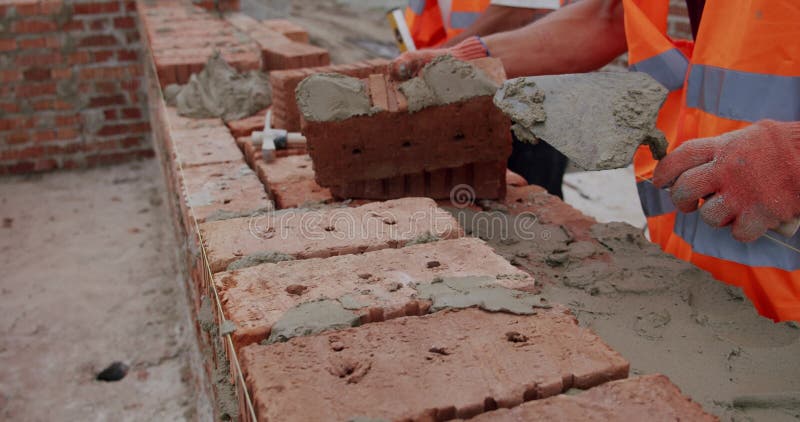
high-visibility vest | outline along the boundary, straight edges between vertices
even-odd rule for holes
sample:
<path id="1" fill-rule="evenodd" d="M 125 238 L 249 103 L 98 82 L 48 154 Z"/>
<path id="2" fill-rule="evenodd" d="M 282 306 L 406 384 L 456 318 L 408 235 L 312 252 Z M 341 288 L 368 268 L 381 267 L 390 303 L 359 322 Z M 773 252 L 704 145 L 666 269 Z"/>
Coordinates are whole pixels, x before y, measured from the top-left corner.
<path id="1" fill-rule="evenodd" d="M 745 127 L 759 120 L 800 121 L 800 4 L 795 0 L 708 0 L 705 5 L 696 41 L 674 40 L 666 35 L 669 0 L 623 0 L 630 69 L 648 73 L 671 91 L 660 112 L 657 123 L 669 142 L 668 152 L 691 139 L 715 136 Z M 729 228 L 713 228 L 702 221 L 698 212 L 683 213 L 676 210 L 667 191 L 655 188 L 650 181 L 656 164 L 647 147 L 638 150 L 634 160 L 638 191 L 652 240 L 666 251 L 711 273 L 715 278 L 741 288 L 762 315 L 777 321 L 800 320 L 800 253 L 763 237 L 753 242 L 745 243 L 734 240 Z M 770 231 L 771 236 L 800 249 L 800 234 L 788 239 Z"/>
<path id="2" fill-rule="evenodd" d="M 436 46 L 457 35 L 474 23 L 490 4 L 490 0 L 452 0 L 451 9 L 448 16 L 443 16 L 436 0 L 410 0 L 405 12 L 406 21 L 417 49 Z"/>
<path id="3" fill-rule="evenodd" d="M 405 18 L 415 45 L 418 49 L 436 46 L 457 35 L 474 23 L 490 4 L 491 0 L 453 0 L 450 11 L 448 16 L 443 16 L 437 0 L 410 0 L 405 12 Z M 540 7 L 546 9 L 556 9 L 577 0 L 539 0 Z"/>

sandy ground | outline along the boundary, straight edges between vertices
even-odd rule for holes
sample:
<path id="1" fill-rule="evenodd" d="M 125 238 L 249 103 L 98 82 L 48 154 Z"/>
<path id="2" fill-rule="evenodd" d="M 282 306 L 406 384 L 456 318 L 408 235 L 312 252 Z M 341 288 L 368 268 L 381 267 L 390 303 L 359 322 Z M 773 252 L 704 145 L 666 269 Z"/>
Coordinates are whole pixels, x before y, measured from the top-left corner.
<path id="1" fill-rule="evenodd" d="M 154 160 L 92 170 L 0 179 L 0 266 L 3 270 L 0 289 L 0 419 L 34 421 L 164 421 L 195 420 L 211 410 L 206 402 L 198 401 L 192 381 L 192 362 L 197 362 L 196 345 L 189 323 L 188 305 L 173 257 L 176 248 L 162 191 L 161 176 Z M 123 361 L 132 368 L 122 381 L 108 383 L 94 380 L 95 374 L 114 361 Z"/>

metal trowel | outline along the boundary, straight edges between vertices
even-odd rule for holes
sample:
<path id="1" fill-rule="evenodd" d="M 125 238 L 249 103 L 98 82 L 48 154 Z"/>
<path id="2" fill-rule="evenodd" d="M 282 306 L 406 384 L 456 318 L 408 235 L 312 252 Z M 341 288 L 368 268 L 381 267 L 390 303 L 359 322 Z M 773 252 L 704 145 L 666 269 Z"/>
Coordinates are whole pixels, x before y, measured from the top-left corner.
<path id="1" fill-rule="evenodd" d="M 535 142 L 543 140 L 565 155 L 577 166 L 588 171 L 622 168 L 631 164 L 634 154 L 641 144 L 649 145 L 654 158 L 658 160 L 666 155 L 667 141 L 656 125 L 658 113 L 668 94 L 668 90 L 644 72 L 594 72 L 590 73 L 540 76 L 510 79 L 503 84 L 494 97 L 494 104 L 514 121 L 512 129 L 517 137 L 524 141 Z M 775 232 L 791 238 L 800 229 L 800 217 L 781 225 Z"/>

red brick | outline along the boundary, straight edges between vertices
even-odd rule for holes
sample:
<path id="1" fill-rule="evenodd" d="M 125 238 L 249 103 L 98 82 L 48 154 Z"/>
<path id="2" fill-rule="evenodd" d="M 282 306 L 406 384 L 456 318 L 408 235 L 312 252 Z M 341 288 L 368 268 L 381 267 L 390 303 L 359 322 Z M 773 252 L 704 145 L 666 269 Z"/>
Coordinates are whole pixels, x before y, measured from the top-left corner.
<path id="1" fill-rule="evenodd" d="M 122 112 L 122 117 L 125 119 L 138 119 L 142 118 L 142 114 L 141 109 L 137 108 L 126 108 L 121 110 Z"/>
<path id="2" fill-rule="evenodd" d="M 340 121 L 323 122 L 303 121 L 302 130 L 307 139 L 309 153 L 314 161 L 317 181 L 321 186 L 345 186 L 353 182 L 382 179 L 444 168 L 460 168 L 479 159 L 484 162 L 498 162 L 506 160 L 511 151 L 510 122 L 494 105 L 491 96 L 473 97 L 463 102 L 426 108 L 413 114 L 401 109 L 394 111 L 382 111 L 370 116 L 358 116 Z M 470 179 L 470 175 L 464 174 L 463 179 Z"/>
<path id="3" fill-rule="evenodd" d="M 172 130 L 170 134 L 177 160 L 183 167 L 228 162 L 243 162 L 243 157 L 230 134 L 220 120 L 221 127 L 216 129 L 210 129 L 184 130 L 180 131 Z"/>
<path id="4" fill-rule="evenodd" d="M 16 50 L 17 48 L 16 40 L 12 39 L 0 39 L 0 52 L 7 52 Z"/>
<path id="5" fill-rule="evenodd" d="M 89 107 L 94 108 L 103 107 L 113 105 L 123 105 L 127 103 L 125 96 L 121 94 L 117 94 L 113 95 L 103 96 L 89 98 Z"/>
<path id="6" fill-rule="evenodd" d="M 261 160 L 256 162 L 256 169 L 263 184 L 267 186 L 279 209 L 298 207 L 310 203 L 329 202 L 332 198 L 331 192 L 327 189 L 319 186 L 314 180 L 314 173 L 311 160 L 307 155 L 296 155 L 278 158 L 268 163 Z"/>
<path id="7" fill-rule="evenodd" d="M 506 170 L 506 160 L 501 161 L 471 163 L 459 167 L 442 169 L 368 181 L 353 182 L 343 186 L 335 186 L 330 188 L 332 194 L 338 198 L 356 198 L 382 200 L 410 196 L 424 196 L 436 199 L 450 199 L 456 194 L 460 192 L 459 198 L 465 198 L 466 202 L 457 205 L 464 205 L 477 199 L 497 199 L 505 196 L 506 188 L 505 174 Z"/>
<path id="8" fill-rule="evenodd" d="M 114 18 L 114 27 L 120 29 L 130 29 L 136 27 L 136 22 L 134 17 L 128 16 L 120 17 Z"/>
<path id="9" fill-rule="evenodd" d="M 417 299 L 414 284 L 429 282 L 437 277 L 502 276 L 498 283 L 508 288 L 521 289 L 533 289 L 533 279 L 510 264 L 482 241 L 474 238 L 460 238 L 401 248 L 376 251 L 363 254 L 265 264 L 218 274 L 214 276 L 226 317 L 238 326 L 233 338 L 236 348 L 262 341 L 269 337 L 271 327 L 291 308 L 318 297 L 322 297 L 335 300 L 358 292 L 358 300 L 365 306 L 352 312 L 364 323 L 377 322 L 402 316 L 426 314 L 430 307 L 430 302 Z M 300 287 L 302 294 L 291 290 L 291 286 Z M 431 267 L 430 262 L 441 263 Z"/>
<path id="10" fill-rule="evenodd" d="M 184 168 L 181 174 L 185 197 L 184 205 L 198 223 L 214 220 L 245 216 L 258 212 L 265 212 L 271 210 L 272 206 L 262 185 L 250 168 L 242 162 L 234 162 Z"/>
<path id="11" fill-rule="evenodd" d="M 117 52 L 117 59 L 120 61 L 137 61 L 139 57 L 139 55 L 138 51 L 134 50 L 120 50 L 118 51 Z"/>
<path id="12" fill-rule="evenodd" d="M 537 222 L 565 226 L 576 240 L 585 240 L 591 238 L 589 230 L 597 221 L 565 203 L 557 197 L 549 194 L 545 189 L 536 185 L 530 185 L 519 187 L 508 185 L 506 197 L 501 201 L 507 208 L 509 213 L 516 215 L 526 213 L 535 215 Z"/>
<path id="13" fill-rule="evenodd" d="M 568 395 L 564 394 L 542 400 L 528 402 L 510 409 L 501 409 L 483 414 L 471 420 L 477 422 L 506 422 L 540 420 L 565 421 L 569 420 L 618 421 L 717 421 L 718 418 L 705 412 L 700 405 L 685 396 L 681 392 L 666 376 L 657 374 L 609 382 L 576 395 Z"/>
<path id="14" fill-rule="evenodd" d="M 110 136 L 124 134 L 137 133 L 141 133 L 149 131 L 149 124 L 145 122 L 141 123 L 112 124 L 103 126 L 97 133 L 98 136 Z"/>
<path id="15" fill-rule="evenodd" d="M 262 110 L 252 116 L 240 120 L 232 121 L 226 123 L 232 134 L 235 138 L 250 136 L 253 131 L 259 131 L 263 130 L 264 126 L 266 110 Z"/>
<path id="16" fill-rule="evenodd" d="M 300 130 L 300 113 L 297 107 L 295 97 L 295 88 L 307 76 L 317 73 L 339 73 L 355 77 L 363 78 L 375 73 L 382 73 L 389 61 L 381 59 L 375 59 L 351 64 L 278 71 L 269 72 L 270 81 L 273 91 L 272 111 L 273 110 L 272 126 L 295 132 Z"/>
<path id="17" fill-rule="evenodd" d="M 119 2 L 115 1 L 114 2 L 104 1 L 96 1 L 98 2 L 86 3 L 79 3 L 73 5 L 75 15 L 76 14 L 103 14 L 119 12 Z"/>
<path id="18" fill-rule="evenodd" d="M 47 43 L 45 37 L 29 39 L 18 40 L 19 48 L 22 49 L 29 49 L 42 48 L 46 47 Z"/>
<path id="19" fill-rule="evenodd" d="M 304 28 L 288 20 L 282 19 L 268 19 L 261 22 L 262 25 L 268 29 L 279 33 L 291 40 L 302 43 L 309 43 L 309 34 Z"/>
<path id="20" fill-rule="evenodd" d="M 109 46 L 116 45 L 119 43 L 116 37 L 112 35 L 108 34 L 97 34 L 83 37 L 79 43 L 79 46 L 93 47 L 96 46 Z"/>
<path id="21" fill-rule="evenodd" d="M 35 33 L 52 32 L 58 29 L 57 25 L 52 21 L 44 19 L 24 19 L 13 23 L 12 32 L 17 33 Z"/>
<path id="22" fill-rule="evenodd" d="M 440 312 L 429 316 L 404 318 L 306 337 L 268 346 L 252 345 L 243 348 L 240 355 L 245 377 L 259 420 L 347 420 L 355 415 L 366 418 L 393 420 L 446 420 L 472 417 L 487 410 L 518 405 L 525 401 L 553 396 L 574 387 L 588 388 L 606 381 L 627 377 L 628 363 L 590 331 L 577 325 L 577 321 L 561 307 L 525 316 L 486 312 L 476 309 Z M 517 333 L 516 341 L 509 340 L 509 333 Z"/>
<path id="23" fill-rule="evenodd" d="M 222 271 L 232 262 L 242 257 L 263 252 L 279 252 L 303 259 L 365 252 L 393 247 L 399 247 L 427 232 L 443 239 L 460 237 L 462 233 L 456 221 L 446 212 L 438 208 L 432 200 L 423 198 L 407 198 L 398 200 L 368 204 L 354 208 L 313 211 L 290 209 L 270 213 L 258 219 L 241 218 L 201 224 L 200 228 L 212 272 Z"/>

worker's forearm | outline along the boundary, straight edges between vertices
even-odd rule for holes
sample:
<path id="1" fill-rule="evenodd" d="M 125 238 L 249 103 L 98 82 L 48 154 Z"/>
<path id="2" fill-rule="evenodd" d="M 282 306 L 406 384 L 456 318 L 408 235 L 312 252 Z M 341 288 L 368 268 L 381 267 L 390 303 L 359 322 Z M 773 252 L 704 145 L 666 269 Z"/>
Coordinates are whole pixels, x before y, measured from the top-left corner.
<path id="1" fill-rule="evenodd" d="M 619 0 L 583 0 L 558 10 L 535 22 L 517 30 L 482 37 L 492 56 L 501 59 L 509 77 L 536 75 L 585 72 L 597 69 L 608 63 L 626 50 L 622 5 Z"/>
<path id="2" fill-rule="evenodd" d="M 472 36 L 484 36 L 500 32 L 508 31 L 519 28 L 528 24 L 550 11 L 546 9 L 536 9 L 491 5 L 478 17 L 474 23 L 463 31 L 458 35 L 448 40 L 443 46 L 446 47 L 454 46 L 465 39 Z"/>

